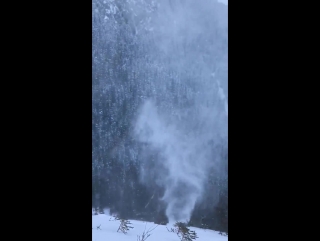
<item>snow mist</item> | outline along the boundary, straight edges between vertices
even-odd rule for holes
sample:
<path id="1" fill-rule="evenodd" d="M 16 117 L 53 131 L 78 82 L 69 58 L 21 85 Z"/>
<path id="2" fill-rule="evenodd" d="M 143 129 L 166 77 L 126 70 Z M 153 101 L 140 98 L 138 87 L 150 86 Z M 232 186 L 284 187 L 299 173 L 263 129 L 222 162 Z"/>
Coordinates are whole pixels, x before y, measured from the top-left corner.
<path id="1" fill-rule="evenodd" d="M 190 219 L 192 211 L 197 201 L 202 195 L 204 181 L 206 180 L 207 172 L 211 165 L 208 156 L 208 149 L 204 143 L 209 141 L 204 138 L 198 139 L 192 130 L 186 131 L 179 127 L 179 122 L 170 121 L 166 116 L 158 113 L 156 105 L 151 101 L 146 101 L 142 107 L 141 112 L 137 121 L 135 132 L 140 141 L 149 145 L 150 150 L 158 150 L 160 157 L 155 159 L 159 178 L 158 182 L 165 188 L 165 193 L 162 199 L 167 203 L 166 215 L 170 221 L 186 221 Z M 144 176 L 153 175 L 149 170 L 142 173 Z"/>
<path id="2" fill-rule="evenodd" d="M 227 149 L 228 93 L 227 74 L 227 7 L 223 4 L 213 0 L 193 1 L 172 1 L 166 0 L 158 4 L 156 12 L 148 18 L 149 38 L 153 40 L 154 46 L 149 44 L 148 63 L 143 65 L 146 73 L 156 69 L 155 74 L 145 79 L 140 88 L 145 89 L 150 86 L 141 98 L 143 101 L 134 126 L 134 134 L 136 139 L 143 143 L 139 158 L 141 162 L 141 180 L 150 187 L 155 184 L 165 189 L 162 199 L 167 205 L 166 214 L 170 222 L 190 220 L 195 205 L 204 195 L 204 190 L 208 176 L 208 172 L 220 164 L 222 151 Z M 211 188 L 210 192 L 215 192 Z"/>

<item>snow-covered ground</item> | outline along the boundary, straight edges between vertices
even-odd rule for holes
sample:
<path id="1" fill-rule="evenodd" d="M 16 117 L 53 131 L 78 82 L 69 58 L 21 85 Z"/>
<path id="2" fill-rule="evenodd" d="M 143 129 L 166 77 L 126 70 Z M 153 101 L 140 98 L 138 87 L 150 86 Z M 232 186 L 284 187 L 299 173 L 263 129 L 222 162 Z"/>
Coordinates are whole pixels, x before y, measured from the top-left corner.
<path id="1" fill-rule="evenodd" d="M 108 221 L 114 219 L 110 216 L 105 214 L 101 214 L 92 216 L 92 241 L 137 241 L 137 236 L 140 235 L 141 236 L 144 230 L 148 230 L 156 227 L 151 233 L 151 237 L 148 237 L 147 241 L 180 241 L 179 237 L 174 233 L 170 233 L 166 228 L 171 229 L 173 226 L 173 224 L 161 225 L 157 225 L 153 223 L 133 220 L 130 220 L 134 228 L 129 230 L 127 234 L 124 234 L 120 232 L 117 232 L 120 222 L 118 221 Z M 228 241 L 228 237 L 226 236 L 219 235 L 217 231 L 207 230 L 198 228 L 190 227 L 190 230 L 196 231 L 198 238 L 196 241 Z M 100 229 L 96 228 L 100 225 Z"/>

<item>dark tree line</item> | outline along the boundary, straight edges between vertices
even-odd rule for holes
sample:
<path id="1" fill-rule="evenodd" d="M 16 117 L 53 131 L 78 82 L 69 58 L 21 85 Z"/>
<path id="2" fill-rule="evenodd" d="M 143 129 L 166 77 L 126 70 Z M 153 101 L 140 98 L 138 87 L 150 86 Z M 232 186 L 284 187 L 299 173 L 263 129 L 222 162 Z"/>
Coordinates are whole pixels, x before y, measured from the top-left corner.
<path id="1" fill-rule="evenodd" d="M 227 91 L 227 40 L 226 7 L 214 1 L 202 0 L 195 4 L 190 1 L 161 1 L 161 6 L 155 1 L 142 1 L 124 0 L 120 1 L 100 0 L 93 0 L 92 29 L 92 97 L 92 206 L 101 209 L 108 208 L 123 218 L 141 219 L 161 223 L 166 223 L 165 205 L 161 200 L 165 189 L 152 179 L 147 184 L 140 181 L 143 159 L 154 160 L 160 157 L 158 152 L 149 153 L 146 158 L 145 150 L 149 144 L 139 142 L 132 133 L 134 122 L 139 112 L 139 107 L 149 98 L 154 99 L 159 109 L 167 113 L 173 118 L 180 118 L 182 123 L 188 123 L 188 128 L 200 129 L 203 124 L 197 116 L 199 106 L 210 109 L 215 114 L 214 130 L 218 129 L 218 134 L 213 135 L 211 144 L 212 154 L 212 162 L 218 163 L 210 170 L 205 187 L 205 194 L 202 200 L 198 202 L 193 212 L 190 222 L 195 226 L 227 231 L 228 225 L 228 198 L 227 141 L 225 136 L 227 120 L 223 113 L 223 106 L 217 94 L 206 96 L 199 94 L 204 89 L 212 88 L 213 93 L 219 92 L 214 82 L 216 77 Z M 183 23 L 179 22 L 176 28 L 170 28 L 173 19 L 179 19 L 187 14 L 193 21 Z M 154 172 L 155 168 L 150 160 L 148 171 Z M 211 72 L 215 73 L 213 79 Z"/>

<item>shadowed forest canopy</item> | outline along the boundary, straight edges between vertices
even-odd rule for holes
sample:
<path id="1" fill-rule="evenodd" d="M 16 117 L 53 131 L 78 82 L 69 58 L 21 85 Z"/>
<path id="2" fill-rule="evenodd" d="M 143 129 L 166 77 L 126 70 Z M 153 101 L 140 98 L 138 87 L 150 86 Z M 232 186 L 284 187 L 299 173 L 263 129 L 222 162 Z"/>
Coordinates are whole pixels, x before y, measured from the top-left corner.
<path id="1" fill-rule="evenodd" d="M 120 0 L 93 0 L 92 5 L 92 177 L 92 199 L 93 207 L 101 210 L 108 208 L 122 217 L 165 223 L 171 218 L 190 217 L 190 223 L 195 226 L 227 231 L 228 213 L 228 9 L 226 5 L 214 0 Z"/>

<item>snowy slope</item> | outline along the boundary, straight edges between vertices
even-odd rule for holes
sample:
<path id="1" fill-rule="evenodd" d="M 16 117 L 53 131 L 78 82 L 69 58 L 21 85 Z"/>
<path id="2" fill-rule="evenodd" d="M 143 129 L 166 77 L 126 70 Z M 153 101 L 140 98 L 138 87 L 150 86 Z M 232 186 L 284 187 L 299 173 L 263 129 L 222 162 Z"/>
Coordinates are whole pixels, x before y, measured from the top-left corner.
<path id="1" fill-rule="evenodd" d="M 109 221 L 113 217 L 103 214 L 92 216 L 92 241 L 137 241 L 137 235 L 141 236 L 144 230 L 148 230 L 154 228 L 157 224 L 146 222 L 131 220 L 132 225 L 134 228 L 129 230 L 127 234 L 117 233 L 117 230 L 119 226 L 119 221 Z M 158 225 L 151 233 L 151 236 L 146 241 L 180 241 L 179 237 L 175 234 L 167 231 L 166 226 L 162 225 Z M 220 235 L 215 231 L 196 228 L 191 227 L 190 229 L 195 231 L 198 237 L 197 241 L 227 241 L 228 237 Z M 173 227 L 173 225 L 168 224 L 167 227 L 169 229 Z M 101 230 L 96 228 L 100 225 Z"/>

